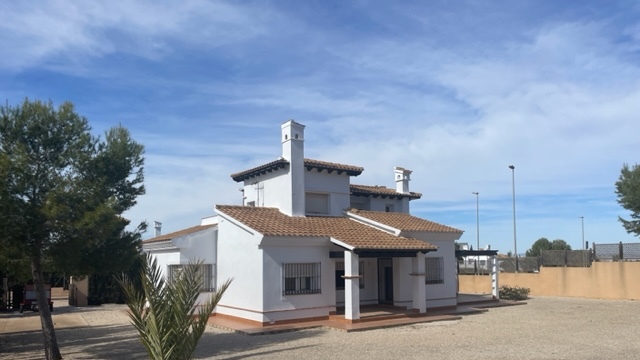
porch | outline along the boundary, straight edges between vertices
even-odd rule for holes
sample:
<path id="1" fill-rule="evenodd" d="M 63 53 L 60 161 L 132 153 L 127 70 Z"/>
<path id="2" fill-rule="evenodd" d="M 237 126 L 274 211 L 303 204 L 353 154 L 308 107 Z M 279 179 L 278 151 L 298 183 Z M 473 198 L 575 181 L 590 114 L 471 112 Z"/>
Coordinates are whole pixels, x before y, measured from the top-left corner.
<path id="1" fill-rule="evenodd" d="M 331 315 L 326 319 L 309 321 L 300 320 L 292 323 L 268 325 L 261 326 L 257 324 L 225 317 L 211 317 L 209 321 L 210 326 L 228 330 L 247 335 L 259 335 L 317 328 L 326 328 L 348 332 L 362 331 L 415 324 L 442 321 L 452 321 L 461 319 L 463 315 L 479 314 L 488 311 L 488 308 L 495 307 L 526 304 L 522 302 L 517 302 L 493 299 L 492 295 L 458 294 L 458 307 L 450 309 L 435 310 L 424 313 L 418 313 L 414 310 L 386 305 L 365 305 L 360 307 L 360 319 L 356 322 L 345 319 L 344 308 L 338 308 L 335 314 Z"/>

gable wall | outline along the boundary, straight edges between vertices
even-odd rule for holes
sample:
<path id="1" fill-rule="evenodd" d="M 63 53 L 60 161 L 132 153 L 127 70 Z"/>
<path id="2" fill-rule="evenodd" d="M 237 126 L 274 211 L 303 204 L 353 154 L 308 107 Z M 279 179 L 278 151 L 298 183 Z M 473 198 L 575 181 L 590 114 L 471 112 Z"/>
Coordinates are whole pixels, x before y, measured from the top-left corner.
<path id="1" fill-rule="evenodd" d="M 262 276 L 262 251 L 259 247 L 261 235 L 251 233 L 221 216 L 218 228 L 218 283 L 233 278 L 234 280 L 223 296 L 216 310 L 217 313 L 246 318 L 256 321 L 262 321 L 262 317 L 259 313 L 262 308 L 262 293 L 263 289 Z"/>
<path id="2" fill-rule="evenodd" d="M 245 205 L 254 200 L 255 206 L 274 207 L 282 209 L 286 207 L 291 191 L 291 182 L 289 178 L 289 172 L 288 167 L 270 173 L 249 179 L 244 181 L 244 187 Z"/>

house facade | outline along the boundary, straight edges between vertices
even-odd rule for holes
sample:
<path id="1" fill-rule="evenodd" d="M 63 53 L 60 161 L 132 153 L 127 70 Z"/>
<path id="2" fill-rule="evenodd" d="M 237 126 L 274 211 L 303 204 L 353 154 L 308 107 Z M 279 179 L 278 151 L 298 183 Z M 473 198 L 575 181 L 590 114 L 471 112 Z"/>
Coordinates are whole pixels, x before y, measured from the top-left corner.
<path id="1" fill-rule="evenodd" d="M 400 167 L 393 169 L 395 188 L 352 184 L 351 180 L 365 171 L 362 167 L 310 159 L 304 157 L 304 125 L 291 120 L 281 125 L 282 154 L 278 159 L 254 168 L 232 174 L 232 180 L 242 184 L 243 205 L 216 205 L 217 215 L 203 219 L 200 225 L 165 235 L 160 234 L 143 242 L 143 250 L 153 254 L 168 278 L 191 260 L 202 259 L 205 274 L 210 274 L 205 290 L 228 278 L 235 279 L 216 308 L 216 315 L 238 318 L 262 324 L 325 318 L 343 308 L 346 320 L 357 321 L 360 317 L 360 306 L 375 304 L 387 304 L 423 313 L 436 308 L 456 307 L 457 283 L 455 242 L 462 235 L 462 231 L 413 216 L 410 212 L 410 201 L 421 198 L 421 194 L 409 190 L 411 171 Z"/>

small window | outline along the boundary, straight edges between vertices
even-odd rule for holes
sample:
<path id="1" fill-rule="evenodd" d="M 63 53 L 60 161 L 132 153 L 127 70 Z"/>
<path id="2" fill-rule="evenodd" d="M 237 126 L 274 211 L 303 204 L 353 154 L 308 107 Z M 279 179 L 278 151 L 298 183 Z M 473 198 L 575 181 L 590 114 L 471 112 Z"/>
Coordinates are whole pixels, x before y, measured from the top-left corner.
<path id="1" fill-rule="evenodd" d="M 321 263 L 285 263 L 283 266 L 283 295 L 314 294 L 321 293 Z"/>
<path id="2" fill-rule="evenodd" d="M 213 291 L 215 288 L 215 269 L 214 265 L 210 264 L 200 264 L 199 266 L 201 271 L 203 275 L 203 280 L 200 291 Z M 180 265 L 168 265 L 168 274 L 167 281 L 174 281 L 178 278 L 185 267 L 189 265 L 178 264 Z"/>
<path id="3" fill-rule="evenodd" d="M 305 198 L 305 202 L 306 212 L 308 214 L 315 215 L 313 214 L 328 215 L 329 213 L 329 195 L 327 194 L 311 193 L 307 193 Z"/>
<path id="4" fill-rule="evenodd" d="M 343 277 L 345 273 L 344 266 L 344 261 L 339 261 L 335 263 L 335 272 L 336 290 L 345 290 L 345 280 Z M 359 279 L 359 288 L 363 290 L 365 286 L 364 273 L 364 261 L 359 261 L 358 268 L 358 272 L 361 277 Z"/>
<path id="5" fill-rule="evenodd" d="M 444 261 L 443 257 L 425 257 L 425 269 L 426 271 L 425 284 L 444 284 Z"/>
<path id="6" fill-rule="evenodd" d="M 394 212 L 394 205 L 392 204 L 386 204 L 385 207 L 385 212 Z"/>

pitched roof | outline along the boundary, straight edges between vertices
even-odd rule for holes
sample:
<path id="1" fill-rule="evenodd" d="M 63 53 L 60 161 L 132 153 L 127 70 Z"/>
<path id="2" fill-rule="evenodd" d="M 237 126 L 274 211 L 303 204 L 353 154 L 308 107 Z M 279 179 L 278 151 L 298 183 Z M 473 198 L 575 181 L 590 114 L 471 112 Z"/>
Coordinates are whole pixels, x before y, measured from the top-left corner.
<path id="1" fill-rule="evenodd" d="M 377 186 L 359 185 L 351 184 L 350 187 L 351 194 L 357 196 L 370 196 L 386 198 L 386 197 L 393 198 L 403 198 L 407 197 L 411 200 L 421 198 L 422 194 L 417 192 L 402 193 L 390 188 L 383 186 Z"/>
<path id="2" fill-rule="evenodd" d="M 315 169 L 319 171 L 326 170 L 331 174 L 334 170 L 339 174 L 345 172 L 350 176 L 356 176 L 361 174 L 364 170 L 364 168 L 356 166 L 309 159 L 304 159 L 304 165 L 308 171 Z M 283 168 L 289 165 L 289 161 L 285 159 L 281 158 L 280 159 L 246 170 L 240 172 L 234 173 L 230 175 L 234 181 L 239 182 Z"/>
<path id="3" fill-rule="evenodd" d="M 319 171 L 326 170 L 331 174 L 334 170 L 339 174 L 346 172 L 350 176 L 358 176 L 364 171 L 363 167 L 323 161 L 304 158 L 304 165 L 309 171 L 313 169 L 317 169 Z"/>
<path id="4" fill-rule="evenodd" d="M 282 213 L 276 208 L 219 205 L 215 208 L 220 212 L 227 215 L 266 236 L 287 236 L 330 237 L 340 241 L 356 249 L 387 250 L 413 250 L 417 251 L 436 250 L 437 246 L 416 239 L 393 235 L 345 217 L 291 217 Z"/>
<path id="5" fill-rule="evenodd" d="M 181 236 L 188 235 L 194 233 L 216 226 L 215 223 L 211 225 L 201 225 L 195 226 L 170 233 L 145 240 L 141 243 L 145 244 L 162 241 L 170 240 Z"/>
<path id="6" fill-rule="evenodd" d="M 402 231 L 429 232 L 462 233 L 464 232 L 458 229 L 413 216 L 406 213 L 369 211 L 354 209 L 349 209 L 348 213 L 354 214 L 392 227 Z"/>

